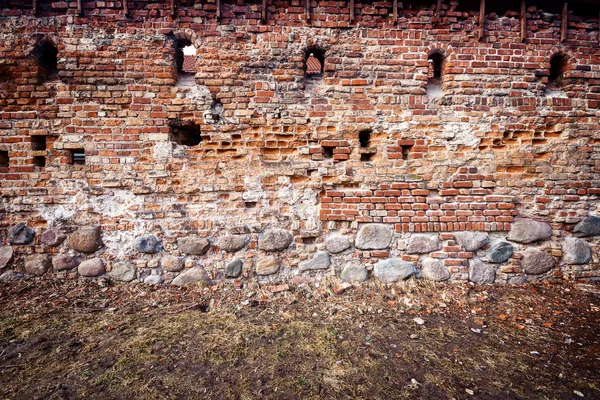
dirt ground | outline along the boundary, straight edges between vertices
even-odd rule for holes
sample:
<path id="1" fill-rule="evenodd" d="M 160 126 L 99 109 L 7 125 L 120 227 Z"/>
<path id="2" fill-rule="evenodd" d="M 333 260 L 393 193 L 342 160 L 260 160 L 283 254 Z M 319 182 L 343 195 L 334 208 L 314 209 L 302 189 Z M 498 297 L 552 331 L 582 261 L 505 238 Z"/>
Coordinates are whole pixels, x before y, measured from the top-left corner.
<path id="1" fill-rule="evenodd" d="M 89 281 L 22 281 L 0 284 L 0 399 L 339 399 L 600 399 L 600 285 L 582 282 L 501 287 L 437 284 L 411 281 L 392 285 L 364 284 L 337 295 L 332 289 L 336 282 L 307 283 L 289 287 L 253 287 L 237 290 L 231 282 L 216 288 L 181 288 L 122 285 L 104 287 Z"/>

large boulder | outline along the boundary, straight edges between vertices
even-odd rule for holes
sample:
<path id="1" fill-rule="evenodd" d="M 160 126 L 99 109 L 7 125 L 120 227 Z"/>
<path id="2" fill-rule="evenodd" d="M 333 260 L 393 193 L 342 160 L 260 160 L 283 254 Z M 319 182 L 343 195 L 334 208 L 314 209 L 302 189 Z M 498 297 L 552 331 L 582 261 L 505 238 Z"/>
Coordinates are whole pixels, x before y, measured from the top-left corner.
<path id="1" fill-rule="evenodd" d="M 553 256 L 545 251 L 533 248 L 529 248 L 523 252 L 523 257 L 521 261 L 521 266 L 523 270 L 526 274 L 533 275 L 537 275 L 542 274 L 552 269 L 555 265 L 555 260 Z"/>
<path id="2" fill-rule="evenodd" d="M 321 270 L 329 268 L 330 264 L 330 257 L 328 251 L 317 251 L 311 260 L 304 261 L 299 263 L 299 271 L 314 270 Z"/>
<path id="3" fill-rule="evenodd" d="M 35 236 L 35 232 L 30 228 L 22 224 L 18 224 L 9 228 L 7 234 L 7 238 L 9 243 L 15 245 L 23 245 L 28 244 L 32 242 Z"/>
<path id="4" fill-rule="evenodd" d="M 193 255 L 203 255 L 209 250 L 210 246 L 210 242 L 206 238 L 198 236 L 188 236 L 190 237 L 178 238 L 177 243 L 179 250 L 183 253 Z"/>
<path id="5" fill-rule="evenodd" d="M 385 249 L 390 245 L 392 238 L 392 231 L 391 227 L 385 224 L 366 224 L 361 227 L 355 239 L 355 247 L 362 250 L 372 250 Z"/>
<path id="6" fill-rule="evenodd" d="M 381 282 L 396 282 L 402 280 L 406 280 L 416 272 L 413 262 L 409 262 L 396 258 L 390 258 L 388 259 L 379 261 L 374 266 L 373 273 Z"/>
<path id="7" fill-rule="evenodd" d="M 279 269 L 279 264 L 274 256 L 268 256 L 259 260 L 256 264 L 256 274 L 262 276 L 275 274 Z"/>
<path id="8" fill-rule="evenodd" d="M 448 268 L 444 264 L 443 260 L 427 257 L 422 262 L 422 268 L 421 272 L 424 278 L 435 281 L 444 281 L 450 279 L 450 274 Z"/>
<path id="9" fill-rule="evenodd" d="M 487 252 L 487 258 L 489 262 L 496 263 L 503 263 L 511 257 L 513 253 L 513 245 L 508 242 L 504 241 L 498 241 L 490 246 Z"/>
<path id="10" fill-rule="evenodd" d="M 259 238 L 258 246 L 260 250 L 267 251 L 282 251 L 288 248 L 293 241 L 293 237 L 292 233 L 286 230 L 280 229 L 270 229 L 263 233 Z"/>
<path id="11" fill-rule="evenodd" d="M 143 253 L 150 254 L 154 254 L 160 252 L 163 248 L 161 242 L 155 235 L 150 234 L 138 237 L 134 240 L 134 246 L 137 251 Z"/>
<path id="12" fill-rule="evenodd" d="M 494 267 L 489 265 L 485 263 L 479 259 L 470 259 L 469 262 L 469 280 L 474 283 L 479 284 L 490 284 L 494 283 L 495 279 L 496 272 Z"/>
<path id="13" fill-rule="evenodd" d="M 110 277 L 115 280 L 126 282 L 129 282 L 135 279 L 137 270 L 136 266 L 128 262 L 116 262 L 112 267 L 110 273 Z"/>
<path id="14" fill-rule="evenodd" d="M 64 253 L 55 255 L 52 259 L 52 266 L 55 271 L 61 271 L 70 270 L 76 268 L 84 260 L 80 255 L 71 253 Z"/>
<path id="15" fill-rule="evenodd" d="M 407 254 L 423 254 L 432 252 L 440 250 L 442 247 L 442 243 L 437 235 L 414 234 L 410 237 L 408 241 L 407 248 Z"/>
<path id="16" fill-rule="evenodd" d="M 81 276 L 88 277 L 97 277 L 102 275 L 106 272 L 104 263 L 102 259 L 97 257 L 89 260 L 84 261 L 78 265 L 78 272 Z"/>
<path id="17" fill-rule="evenodd" d="M 41 276 L 47 272 L 51 267 L 51 257 L 47 254 L 33 254 L 25 257 L 24 264 L 25 271 L 30 275 L 37 276 Z"/>
<path id="18" fill-rule="evenodd" d="M 242 249 L 250 242 L 250 235 L 228 235 L 221 238 L 219 242 L 219 248 L 226 252 L 233 253 Z"/>
<path id="19" fill-rule="evenodd" d="M 6 267 L 11 261 L 13 257 L 13 248 L 10 246 L 0 246 L 0 269 L 2 269 Z"/>
<path id="20" fill-rule="evenodd" d="M 171 272 L 178 272 L 183 270 L 185 261 L 184 258 L 170 255 L 166 255 L 161 258 L 160 263 L 162 268 L 166 271 Z"/>
<path id="21" fill-rule="evenodd" d="M 456 232 L 455 235 L 456 242 L 467 251 L 472 252 L 476 251 L 485 245 L 489 242 L 489 238 L 487 234 L 482 232 Z"/>
<path id="22" fill-rule="evenodd" d="M 584 237 L 595 236 L 600 235 L 600 217 L 594 216 L 588 216 L 583 220 L 576 224 L 573 230 L 573 234 L 578 237 Z"/>
<path id="23" fill-rule="evenodd" d="M 552 233 L 552 229 L 548 223 L 527 218 L 517 218 L 515 222 L 511 226 L 508 237 L 508 240 L 521 243 L 529 243 L 542 240 L 545 240 L 551 237 Z"/>
<path id="24" fill-rule="evenodd" d="M 325 241 L 325 245 L 328 251 L 333 254 L 341 253 L 343 251 L 349 248 L 351 244 L 350 240 L 345 236 L 335 234 L 328 237 Z"/>
<path id="25" fill-rule="evenodd" d="M 574 265 L 581 264 L 585 264 L 589 262 L 592 256 L 591 248 L 589 244 L 582 239 L 576 238 L 566 238 L 564 242 L 562 247 L 563 253 L 563 259 L 566 264 Z"/>
<path id="26" fill-rule="evenodd" d="M 212 283 L 207 273 L 204 268 L 200 267 L 194 267 L 182 273 L 175 278 L 171 283 L 171 285 L 178 286 L 185 286 L 197 284 L 205 286 L 211 286 Z"/>
<path id="27" fill-rule="evenodd" d="M 365 267 L 361 264 L 354 262 L 356 263 L 351 263 L 346 265 L 342 270 L 340 276 L 343 281 L 347 282 L 351 282 L 355 281 L 362 282 L 367 280 L 368 276 L 368 272 Z"/>
<path id="28" fill-rule="evenodd" d="M 102 230 L 100 226 L 84 226 L 81 227 L 70 235 L 67 241 L 68 246 L 74 250 L 85 253 L 93 253 L 104 246 L 102 239 Z"/>
<path id="29" fill-rule="evenodd" d="M 48 246 L 53 247 L 60 245 L 67 237 L 65 233 L 57 229 L 48 229 L 40 235 L 40 242 Z"/>
<path id="30" fill-rule="evenodd" d="M 243 268 L 243 262 L 239 259 L 234 259 L 226 265 L 224 273 L 226 278 L 236 278 L 240 276 L 242 272 Z"/>

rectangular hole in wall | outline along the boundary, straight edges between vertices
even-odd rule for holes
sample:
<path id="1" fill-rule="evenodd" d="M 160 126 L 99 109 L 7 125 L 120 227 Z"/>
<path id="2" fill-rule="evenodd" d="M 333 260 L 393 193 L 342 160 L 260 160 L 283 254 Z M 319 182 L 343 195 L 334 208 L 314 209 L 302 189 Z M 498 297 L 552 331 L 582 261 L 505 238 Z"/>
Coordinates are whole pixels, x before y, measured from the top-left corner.
<path id="1" fill-rule="evenodd" d="M 33 159 L 33 165 L 38 168 L 44 168 L 46 164 L 46 160 L 45 156 L 34 156 Z"/>
<path id="2" fill-rule="evenodd" d="M 328 146 L 324 146 L 322 147 L 323 151 L 323 157 L 326 158 L 332 158 L 333 156 L 333 151 L 335 147 Z"/>
<path id="3" fill-rule="evenodd" d="M 34 151 L 42 151 L 46 150 L 46 136 L 42 135 L 35 135 L 31 136 L 31 149 Z"/>
<path id="4" fill-rule="evenodd" d="M 85 165 L 85 153 L 84 149 L 72 149 L 70 150 L 71 162 L 69 162 L 73 165 Z"/>
<path id="5" fill-rule="evenodd" d="M 370 139 L 372 131 L 371 129 L 366 129 L 359 132 L 359 137 L 360 147 L 364 148 L 369 147 L 370 143 Z"/>
<path id="6" fill-rule="evenodd" d="M 8 151 L 0 151 L 0 167 L 5 167 L 3 168 L 9 167 L 9 158 Z"/>
<path id="7" fill-rule="evenodd" d="M 412 148 L 412 146 L 402 146 L 402 158 L 403 160 L 407 160 L 409 156 L 409 154 Z"/>
<path id="8" fill-rule="evenodd" d="M 360 156 L 361 161 L 371 161 L 373 157 L 374 153 L 362 153 Z"/>

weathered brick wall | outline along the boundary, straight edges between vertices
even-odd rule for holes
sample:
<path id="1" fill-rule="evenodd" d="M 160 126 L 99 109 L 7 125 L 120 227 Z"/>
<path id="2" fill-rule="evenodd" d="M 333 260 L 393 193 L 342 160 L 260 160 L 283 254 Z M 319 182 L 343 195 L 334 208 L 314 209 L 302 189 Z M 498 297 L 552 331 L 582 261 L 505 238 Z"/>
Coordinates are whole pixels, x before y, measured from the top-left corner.
<path id="1" fill-rule="evenodd" d="M 195 233 L 210 240 L 209 252 L 186 258 L 186 266 L 202 265 L 214 279 L 223 277 L 223 267 L 236 257 L 244 262 L 244 277 L 253 278 L 257 264 L 271 253 L 260 246 L 259 238 L 274 227 L 293 233 L 293 244 L 277 255 L 278 272 L 259 278 L 271 280 L 298 274 L 298 265 L 324 249 L 324 239 L 338 233 L 353 241 L 358 229 L 369 223 L 385 223 L 394 234 L 383 250 L 354 247 L 338 255 L 331 252 L 329 273 L 338 273 L 355 260 L 370 269 L 380 258 L 402 258 L 420 270 L 425 259 L 441 260 L 453 279 L 467 279 L 474 260 L 485 260 L 489 244 L 470 252 L 456 242 L 453 232 L 487 231 L 492 242 L 506 236 L 516 217 L 531 217 L 551 224 L 552 238 L 532 244 L 555 258 L 555 266 L 545 274 L 527 274 L 520 258 L 528 246 L 516 244 L 514 256 L 495 268 L 497 282 L 568 276 L 598 277 L 598 241 L 589 238 L 593 256 L 590 262 L 574 265 L 565 261 L 563 239 L 570 236 L 575 224 L 597 212 L 600 176 L 599 142 L 600 64 L 598 13 L 576 10 L 569 15 L 565 41 L 561 41 L 561 16 L 550 2 L 546 11 L 531 5 L 527 10 L 526 40 L 522 41 L 518 9 L 500 13 L 498 5 L 488 5 L 483 38 L 478 39 L 478 11 L 451 1 L 436 15 L 435 6 L 405 5 L 394 24 L 391 1 L 354 3 L 354 20 L 346 2 L 311 1 L 309 21 L 304 1 L 267 2 L 266 21 L 261 21 L 261 2 L 222 2 L 218 19 L 216 2 L 177 1 L 173 15 L 168 2 L 127 1 L 127 15 L 121 2 L 82 2 L 79 15 L 76 2 L 39 1 L 35 15 L 31 4 L 9 1 L 0 12 L 0 149 L 9 157 L 8 166 L 0 166 L 2 240 L 8 241 L 7 228 L 22 222 L 39 234 L 30 244 L 13 246 L 13 261 L 4 268 L 23 272 L 23 258 L 30 253 L 71 254 L 68 245 L 48 246 L 38 236 L 51 227 L 69 233 L 84 225 L 101 225 L 105 247 L 98 252 L 109 270 L 118 262 L 133 263 L 141 280 L 151 273 L 170 281 L 179 271 L 165 271 L 160 261 L 165 255 L 184 256 L 177 240 Z M 177 39 L 188 39 L 197 47 L 195 85 L 178 84 L 174 44 Z M 35 47 L 46 40 L 57 46 L 57 79 L 45 79 Z M 177 122 L 194 123 L 200 130 L 202 142 L 194 147 L 173 143 Z M 429 56 L 434 51 L 445 57 L 438 95 L 428 94 Z M 444 247 L 424 253 L 410 253 L 406 247 L 419 232 L 439 238 Z M 305 78 L 304 61 L 310 48 L 324 52 L 324 72 L 321 78 Z M 139 254 L 132 239 L 147 234 L 157 235 L 164 248 L 157 254 Z M 549 82 L 551 56 L 560 53 L 567 59 L 562 84 L 555 88 Z M 243 250 L 222 251 L 219 241 L 231 233 L 249 235 Z M 71 165 L 71 150 L 85 149 L 85 165 Z M 44 135 L 45 148 L 36 143 Z"/>

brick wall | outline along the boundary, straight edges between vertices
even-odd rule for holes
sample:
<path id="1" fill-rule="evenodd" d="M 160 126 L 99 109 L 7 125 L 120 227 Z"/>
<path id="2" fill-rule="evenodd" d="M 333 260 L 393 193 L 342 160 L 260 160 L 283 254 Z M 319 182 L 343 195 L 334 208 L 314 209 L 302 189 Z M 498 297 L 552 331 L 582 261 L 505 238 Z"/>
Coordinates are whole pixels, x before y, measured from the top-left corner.
<path id="1" fill-rule="evenodd" d="M 129 247 L 133 237 L 151 231 L 170 244 L 193 231 L 216 239 L 233 226 L 247 225 L 255 232 L 278 226 L 294 233 L 296 247 L 285 255 L 290 270 L 317 249 L 331 232 L 355 233 L 363 223 L 388 223 L 398 235 L 427 232 L 484 231 L 499 235 L 509 230 L 516 216 L 530 216 L 551 223 L 555 239 L 568 235 L 577 222 L 598 211 L 600 187 L 599 129 L 600 63 L 598 14 L 574 4 L 562 43 L 560 8 L 549 2 L 547 8 L 528 6 L 526 36 L 522 41 L 519 10 L 500 10 L 501 4 L 487 4 L 484 36 L 479 40 L 478 10 L 451 1 L 437 14 L 434 6 L 405 4 L 393 21 L 393 2 L 354 2 L 353 19 L 347 2 L 311 1 L 309 14 L 304 1 L 269 1 L 262 21 L 262 2 L 221 2 L 219 18 L 216 2 L 176 1 L 173 13 L 168 2 L 127 1 L 127 14 L 123 2 L 80 2 L 54 2 L 39 0 L 36 11 L 28 2 L 5 2 L 0 12 L 0 150 L 8 152 L 9 166 L 0 166 L 1 207 L 0 224 L 4 236 L 8 227 L 21 222 L 40 231 L 55 226 L 70 232 L 84 224 L 100 224 L 107 236 L 106 260 L 137 259 Z M 183 84 L 177 80 L 175 40 L 188 39 L 198 48 L 194 81 Z M 200 128 L 201 143 L 191 147 L 172 141 L 174 121 L 190 121 Z M 43 76 L 35 46 L 47 40 L 58 50 L 56 78 Z M 305 77 L 304 57 L 312 47 L 321 50 L 325 59 L 323 77 Z M 428 90 L 429 56 L 434 51 L 444 56 L 438 95 Z M 566 62 L 561 83 L 548 82 L 552 55 L 564 54 Z M 85 150 L 85 165 L 71 165 L 73 151 Z M 34 136 L 46 136 L 45 149 L 33 150 Z M 28 246 L 22 254 L 47 250 Z M 595 263 L 583 275 L 596 276 Z M 360 132 L 368 132 L 368 143 L 361 143 Z"/>

